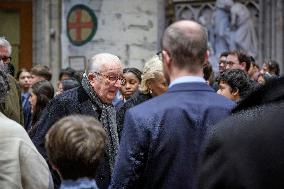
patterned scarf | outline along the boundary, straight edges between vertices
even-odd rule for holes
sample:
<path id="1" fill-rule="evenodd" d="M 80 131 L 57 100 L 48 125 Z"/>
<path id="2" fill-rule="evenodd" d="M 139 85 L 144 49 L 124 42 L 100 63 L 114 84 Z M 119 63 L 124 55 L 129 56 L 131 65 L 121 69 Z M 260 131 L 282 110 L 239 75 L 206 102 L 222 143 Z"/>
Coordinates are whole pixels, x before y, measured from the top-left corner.
<path id="1" fill-rule="evenodd" d="M 107 134 L 107 139 L 106 148 L 107 154 L 109 158 L 109 162 L 111 170 L 112 171 L 113 170 L 115 158 L 117 154 L 119 142 L 118 139 L 117 127 L 116 120 L 116 113 L 115 109 L 112 104 L 105 104 L 101 102 L 101 101 L 93 89 L 88 80 L 86 74 L 84 74 L 83 77 L 82 81 L 82 85 L 84 89 L 90 98 L 92 104 L 95 104 L 99 106 L 99 107 L 102 111 L 100 118 L 100 122 L 101 122 Z M 92 108 L 96 109 L 95 107 Z"/>

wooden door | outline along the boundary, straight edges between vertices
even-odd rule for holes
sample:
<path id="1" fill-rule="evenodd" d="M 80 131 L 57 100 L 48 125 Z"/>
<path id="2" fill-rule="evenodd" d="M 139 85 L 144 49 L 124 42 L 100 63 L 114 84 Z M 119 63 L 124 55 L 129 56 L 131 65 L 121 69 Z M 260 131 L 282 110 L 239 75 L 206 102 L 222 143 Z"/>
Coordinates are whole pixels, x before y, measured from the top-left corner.
<path id="1" fill-rule="evenodd" d="M 12 1 L 14 2 L 0 2 L 0 36 L 4 36 L 12 45 L 12 63 L 17 71 L 20 68 L 25 68 L 30 69 L 32 66 L 32 1 L 18 2 Z"/>

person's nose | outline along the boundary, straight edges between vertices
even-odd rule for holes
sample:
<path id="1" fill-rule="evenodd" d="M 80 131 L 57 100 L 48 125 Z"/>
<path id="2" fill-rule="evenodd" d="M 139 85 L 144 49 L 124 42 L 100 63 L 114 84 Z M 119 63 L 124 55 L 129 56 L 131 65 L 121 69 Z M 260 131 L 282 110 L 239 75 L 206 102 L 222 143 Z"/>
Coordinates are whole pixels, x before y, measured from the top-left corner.
<path id="1" fill-rule="evenodd" d="M 131 85 L 128 83 L 126 83 L 125 86 L 126 89 L 131 89 Z"/>
<path id="2" fill-rule="evenodd" d="M 230 69 L 230 65 L 228 63 L 225 67 L 225 71 L 226 70 Z"/>

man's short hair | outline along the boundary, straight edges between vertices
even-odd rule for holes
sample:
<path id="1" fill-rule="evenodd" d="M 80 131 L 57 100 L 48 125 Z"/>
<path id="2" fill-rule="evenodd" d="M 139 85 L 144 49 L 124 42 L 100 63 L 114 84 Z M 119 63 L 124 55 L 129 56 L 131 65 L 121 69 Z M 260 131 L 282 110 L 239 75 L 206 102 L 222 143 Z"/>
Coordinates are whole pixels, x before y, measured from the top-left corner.
<path id="1" fill-rule="evenodd" d="M 189 68 L 193 72 L 195 72 L 202 68 L 202 66 L 205 61 L 205 56 L 207 52 L 207 47 L 208 41 L 207 33 L 204 27 L 195 22 L 191 21 L 178 21 L 167 28 L 164 33 L 162 40 L 162 49 L 168 52 L 173 61 L 178 68 Z M 184 27 L 181 25 L 186 22 L 189 23 L 188 25 Z M 193 27 L 188 26 L 189 24 Z"/>
<path id="2" fill-rule="evenodd" d="M 39 76 L 44 78 L 45 80 L 50 81 L 52 77 L 52 74 L 48 66 L 42 65 L 37 65 L 33 67 L 32 68 L 30 72 L 31 75 Z"/>
<path id="3" fill-rule="evenodd" d="M 239 91 L 240 98 L 242 99 L 248 95 L 252 90 L 253 88 L 252 84 L 248 76 L 243 70 L 239 69 L 228 69 L 230 70 L 226 70 L 220 75 L 218 79 L 218 83 L 223 82 L 227 84 L 231 87 L 232 91 L 232 92 Z"/>
<path id="4" fill-rule="evenodd" d="M 85 177 L 90 178 L 94 178 L 101 159 L 104 153 L 105 144 L 106 140 L 106 135 L 104 130 L 100 122 L 94 118 L 90 116 L 82 115 L 73 115 L 62 118 L 54 124 L 48 132 L 46 136 L 46 141 L 45 145 L 47 152 L 48 157 L 51 163 L 57 168 L 61 175 L 64 180 L 69 179 L 75 180 L 81 178 Z"/>
<path id="5" fill-rule="evenodd" d="M 0 37 L 0 46 L 7 48 L 7 49 L 9 56 L 11 55 L 12 51 L 12 47 L 9 41 L 4 38 L 6 37 Z"/>
<path id="6" fill-rule="evenodd" d="M 221 53 L 219 57 L 219 58 L 223 57 L 227 57 L 229 55 L 229 51 L 225 51 Z"/>
<path id="7" fill-rule="evenodd" d="M 233 55 L 237 56 L 238 59 L 240 64 L 243 62 L 247 63 L 246 64 L 245 71 L 246 69 L 247 73 L 250 68 L 251 63 L 252 59 L 251 56 L 250 56 L 243 52 L 238 50 L 233 50 L 235 51 L 230 51 L 229 50 L 228 55 Z"/>

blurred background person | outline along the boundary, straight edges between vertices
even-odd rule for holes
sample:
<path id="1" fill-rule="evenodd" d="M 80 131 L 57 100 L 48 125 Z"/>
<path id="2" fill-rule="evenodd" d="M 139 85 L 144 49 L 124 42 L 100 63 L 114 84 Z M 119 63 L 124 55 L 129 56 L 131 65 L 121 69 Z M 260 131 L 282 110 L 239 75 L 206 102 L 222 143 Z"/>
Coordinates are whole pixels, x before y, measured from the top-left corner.
<path id="1" fill-rule="evenodd" d="M 248 55 L 244 52 L 235 50 L 233 51 L 229 51 L 228 54 L 226 61 L 226 70 L 229 69 L 239 69 L 243 70 L 247 74 L 250 68 L 251 64 L 251 56 Z"/>
<path id="2" fill-rule="evenodd" d="M 259 67 L 256 63 L 255 61 L 252 61 L 250 68 L 248 72 L 248 74 L 251 80 L 256 81 L 257 81 L 258 76 L 260 72 L 260 68 Z M 254 60 L 252 56 L 251 58 Z"/>
<path id="3" fill-rule="evenodd" d="M 3 112 L 7 117 L 17 122 L 22 125 L 24 125 L 24 119 L 22 106 L 21 97 L 21 93 L 20 88 L 17 81 L 13 76 L 9 74 L 9 64 L 11 64 L 11 59 L 12 61 L 11 55 L 12 51 L 12 47 L 10 43 L 4 37 L 0 37 L 0 70 L 4 71 L 7 75 L 10 89 L 8 94 L 6 96 L 5 104 L 5 108 Z"/>
<path id="4" fill-rule="evenodd" d="M 16 75 L 16 79 L 18 80 L 20 88 L 21 88 L 21 96 L 22 104 L 24 119 L 24 128 L 25 128 L 27 132 L 30 128 L 29 129 L 31 118 L 31 106 L 29 100 L 30 95 L 29 90 L 31 85 L 31 81 L 30 80 L 31 76 L 28 70 L 24 68 L 23 68 L 19 70 Z"/>
<path id="5" fill-rule="evenodd" d="M 269 71 L 268 67 L 268 63 L 266 62 L 264 62 L 260 71 L 260 73 L 267 73 Z"/>
<path id="6" fill-rule="evenodd" d="M 165 78 L 163 71 L 163 67 L 162 62 L 158 55 L 154 55 L 150 60 L 146 62 L 144 68 L 143 68 L 141 84 L 138 91 L 128 100 L 127 100 L 117 112 L 117 125 L 119 137 L 123 128 L 124 118 L 125 114 L 128 109 L 137 105 L 156 96 L 158 96 L 162 94 L 167 91 L 168 87 L 168 84 Z"/>
<path id="7" fill-rule="evenodd" d="M 44 80 L 51 81 L 52 75 L 52 74 L 48 66 L 42 65 L 37 65 L 31 68 L 33 69 L 30 70 L 31 78 L 31 85 L 32 85 L 38 81 Z"/>
<path id="8" fill-rule="evenodd" d="M 80 81 L 81 81 L 82 77 L 81 79 L 82 76 L 77 71 L 70 67 L 68 67 L 64 69 L 60 69 L 62 70 L 60 71 L 58 80 L 60 81 L 64 80 L 73 79 Z"/>
<path id="9" fill-rule="evenodd" d="M 59 75 L 58 80 L 56 86 L 56 91 L 60 93 L 60 91 L 65 91 L 63 90 L 62 89 L 62 82 L 60 81 L 69 80 L 68 82 L 64 82 L 65 90 L 67 90 L 75 87 L 76 85 L 77 87 L 77 83 L 80 83 L 82 79 L 82 74 L 78 72 L 72 68 L 70 67 L 68 67 L 64 69 L 61 69 Z"/>
<path id="10" fill-rule="evenodd" d="M 48 132 L 45 138 L 46 139 L 45 146 L 49 160 L 53 167 L 56 169 L 60 176 L 62 182 L 60 188 L 63 189 L 88 189 L 98 189 L 95 179 L 96 173 L 101 161 L 102 155 L 103 157 L 107 137 L 101 123 L 92 116 L 78 115 L 71 115 L 61 119 L 54 124 Z"/>
<path id="11" fill-rule="evenodd" d="M 62 80 L 58 82 L 58 86 L 56 94 L 57 95 L 61 94 L 62 92 L 68 90 L 79 86 L 80 84 L 77 80 L 73 79 L 65 79 L 67 80 Z"/>
<path id="12" fill-rule="evenodd" d="M 279 77 L 280 75 L 280 68 L 279 63 L 273 60 L 272 60 L 268 62 L 268 72 L 272 75 Z"/>
<path id="13" fill-rule="evenodd" d="M 221 54 L 219 58 L 219 72 L 220 74 L 225 71 L 226 67 L 226 60 L 229 53 L 229 52 L 226 51 L 226 52 L 221 53 Z"/>
<path id="14" fill-rule="evenodd" d="M 219 80 L 219 89 L 217 93 L 226 97 L 233 101 L 238 102 L 243 99 L 249 94 L 252 92 L 252 86 L 250 80 L 248 76 L 243 70 L 237 69 L 233 69 L 231 70 L 227 70 L 220 75 Z"/>
<path id="15" fill-rule="evenodd" d="M 273 75 L 272 75 L 268 72 L 264 73 L 260 73 L 258 76 L 257 81 L 260 85 L 265 85 L 268 81 L 273 80 L 278 78 L 277 76 Z"/>
<path id="16" fill-rule="evenodd" d="M 136 68 L 124 68 L 123 71 L 124 82 L 122 84 L 120 90 L 121 99 L 117 101 L 114 104 L 116 108 L 117 109 L 118 109 L 137 91 L 140 85 L 141 81 L 141 71 Z"/>
<path id="17" fill-rule="evenodd" d="M 54 89 L 52 85 L 49 81 L 43 80 L 41 81 L 39 81 L 33 84 L 30 89 L 30 96 L 29 101 L 31 105 L 31 109 L 32 115 L 31 124 L 29 132 L 30 137 L 32 138 L 37 129 L 38 126 L 37 123 L 38 122 L 40 117 L 48 102 L 53 98 L 54 94 Z"/>

